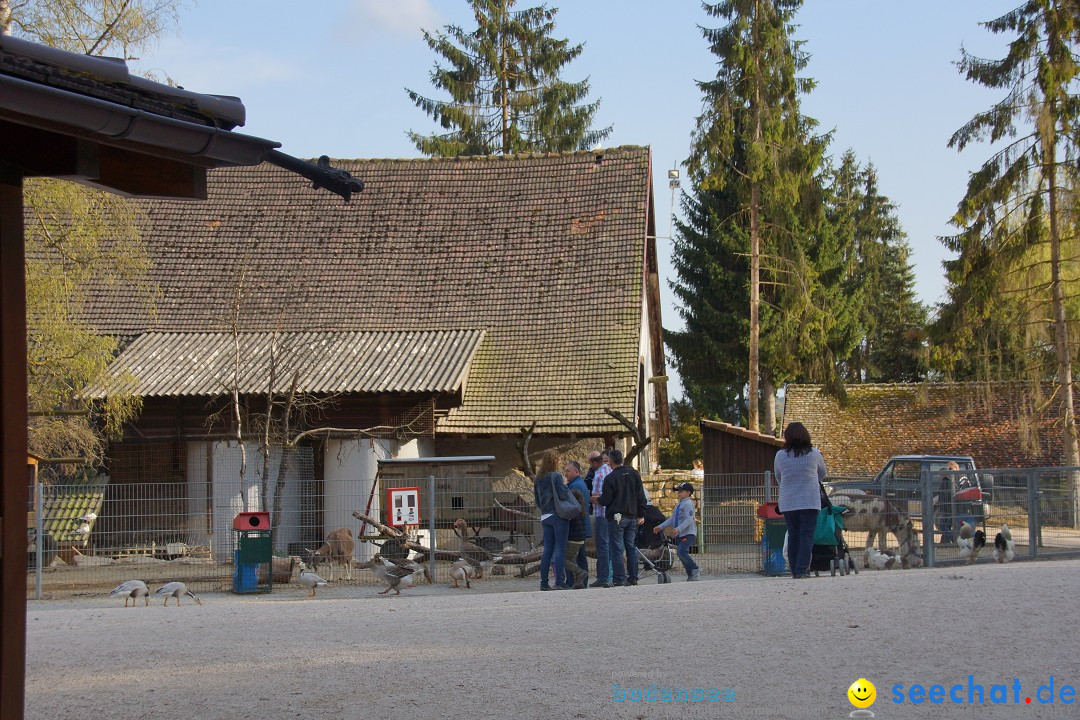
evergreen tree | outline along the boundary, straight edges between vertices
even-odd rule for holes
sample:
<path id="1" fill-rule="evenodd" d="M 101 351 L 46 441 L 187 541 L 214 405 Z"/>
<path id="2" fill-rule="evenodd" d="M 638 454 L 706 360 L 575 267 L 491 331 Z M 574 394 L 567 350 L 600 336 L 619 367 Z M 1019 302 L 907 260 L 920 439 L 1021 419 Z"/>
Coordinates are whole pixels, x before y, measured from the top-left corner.
<path id="1" fill-rule="evenodd" d="M 698 119 L 688 165 L 692 181 L 700 191 L 725 191 L 730 199 L 731 213 L 723 218 L 746 235 L 749 267 L 748 298 L 748 426 L 756 431 L 759 425 L 759 404 L 764 399 L 767 413 L 774 407 L 774 387 L 791 368 L 783 365 L 793 347 L 788 343 L 815 335 L 820 324 L 808 316 L 811 295 L 807 290 L 814 279 L 803 244 L 804 236 L 816 229 L 818 210 L 813 197 L 814 175 L 821 160 L 824 144 L 811 136 L 813 122 L 799 113 L 799 95 L 812 89 L 813 81 L 795 77 L 808 61 L 798 42 L 791 39 L 793 17 L 802 0 L 728 0 L 703 6 L 710 16 L 728 21 L 722 28 L 701 30 L 720 66 L 715 79 L 697 83 L 704 96 L 704 112 Z M 772 351 L 772 363 L 762 363 L 762 336 L 770 335 L 764 352 Z M 768 276 L 767 297 L 762 299 L 763 274 Z M 800 213 L 810 208 L 809 224 Z M 766 386 L 763 399 L 759 384 Z"/>
<path id="2" fill-rule="evenodd" d="M 857 338 L 849 352 L 843 354 L 842 373 L 844 382 L 915 382 L 926 376 L 925 328 L 927 320 L 926 308 L 917 300 L 914 288 L 914 272 L 910 260 L 910 249 L 896 214 L 895 204 L 879 193 L 876 169 L 872 166 L 860 167 L 852 150 L 847 150 L 833 178 L 831 214 L 835 231 L 850 236 L 848 262 L 849 274 L 844 291 L 850 299 Z"/>
<path id="3" fill-rule="evenodd" d="M 589 79 L 574 83 L 559 79 L 562 68 L 580 55 L 584 44 L 570 45 L 566 39 L 553 39 L 557 9 L 543 5 L 522 10 L 512 10 L 517 0 L 469 0 L 478 26 L 471 32 L 452 24 L 433 35 L 424 30 L 424 38 L 430 48 L 446 61 L 446 66 L 437 64 L 429 76 L 433 87 L 450 95 L 450 100 L 432 99 L 406 88 L 409 98 L 448 133 L 425 135 L 410 130 L 407 134 L 420 152 L 430 156 L 450 156 L 570 151 L 591 148 L 611 134 L 611 127 L 593 131 L 592 123 L 600 101 L 584 103 L 589 93 Z"/>
<path id="4" fill-rule="evenodd" d="M 747 248 L 749 243 L 745 229 L 735 220 L 738 214 L 732 187 L 721 190 L 695 189 L 694 195 L 684 194 L 681 203 L 685 220 L 677 218 L 672 260 L 678 280 L 668 282 L 679 303 L 677 308 L 686 328 L 681 331 L 665 330 L 664 336 L 681 379 L 686 397 L 698 413 L 736 424 L 744 424 L 744 387 L 746 383 L 749 294 Z"/>
<path id="5" fill-rule="evenodd" d="M 1073 377 L 1062 248 L 1071 241 L 1075 168 L 1078 157 L 1076 130 L 1080 107 L 1080 98 L 1075 93 L 1079 67 L 1075 53 L 1080 34 L 1080 3 L 1076 0 L 1029 0 L 1014 10 L 983 25 L 992 32 L 1016 34 L 1004 59 L 984 60 L 963 51 L 959 67 L 968 79 L 988 87 L 1007 90 L 1005 98 L 964 125 L 951 138 L 949 145 L 961 151 L 972 142 L 1008 140 L 970 178 L 966 193 L 952 221 L 962 231 L 942 241 L 959 256 L 947 266 L 949 277 L 956 286 L 950 296 L 954 305 L 946 315 L 954 324 L 948 329 L 955 341 L 975 345 L 981 338 L 971 334 L 992 311 L 1006 282 L 1037 263 L 1044 264 L 1050 275 L 1042 287 L 1048 290 L 1058 390 L 1064 439 L 1064 464 L 1080 465 L 1073 394 Z M 1047 245 L 1045 259 L 1039 259 L 1039 245 Z M 998 348 L 1016 347 L 1009 341 Z"/>

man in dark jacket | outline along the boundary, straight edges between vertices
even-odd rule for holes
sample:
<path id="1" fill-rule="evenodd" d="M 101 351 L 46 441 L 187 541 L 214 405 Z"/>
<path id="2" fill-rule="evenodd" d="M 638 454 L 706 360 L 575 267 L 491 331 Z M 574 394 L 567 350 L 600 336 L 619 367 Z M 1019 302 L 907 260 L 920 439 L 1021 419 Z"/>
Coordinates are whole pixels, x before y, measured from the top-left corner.
<path id="1" fill-rule="evenodd" d="M 622 465 L 623 455 L 620 450 L 609 450 L 608 455 L 612 470 L 605 480 L 598 503 L 604 507 L 609 526 L 613 586 L 638 585 L 638 563 L 636 547 L 637 527 L 644 523 L 644 510 L 647 502 L 641 477 L 635 469 Z"/>

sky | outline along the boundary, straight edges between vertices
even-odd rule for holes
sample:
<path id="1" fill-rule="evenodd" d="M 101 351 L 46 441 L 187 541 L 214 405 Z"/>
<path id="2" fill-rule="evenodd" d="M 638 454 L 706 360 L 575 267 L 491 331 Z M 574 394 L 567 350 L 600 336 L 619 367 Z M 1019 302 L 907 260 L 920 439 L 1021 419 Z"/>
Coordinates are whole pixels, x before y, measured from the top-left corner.
<path id="1" fill-rule="evenodd" d="M 152 71 L 192 91 L 240 96 L 248 112 L 245 133 L 280 141 L 284 152 L 301 157 L 390 158 L 419 156 L 405 134 L 408 129 L 427 134 L 438 129 L 407 97 L 405 87 L 433 96 L 428 76 L 437 58 L 423 40 L 420 28 L 434 31 L 451 22 L 467 28 L 475 26 L 467 0 L 320 0 L 316 2 L 205 0 L 181 8 L 178 35 L 167 37 L 132 65 L 138 71 Z M 818 86 L 803 99 L 803 112 L 833 134 L 830 154 L 838 158 L 848 147 L 877 168 L 880 190 L 893 201 L 912 248 L 918 295 L 931 306 L 943 299 L 945 283 L 941 262 L 949 256 L 937 238 L 955 231 L 948 223 L 965 191 L 968 175 L 988 157 L 988 148 L 974 145 L 961 154 L 946 146 L 953 132 L 978 112 L 991 106 L 1001 95 L 965 80 L 955 66 L 961 47 L 983 57 L 1002 57 L 1008 41 L 978 25 L 1015 7 L 1017 0 L 907 0 L 887 3 L 864 0 L 808 0 L 797 16 L 797 36 L 812 57 L 802 75 L 814 78 Z M 590 79 L 592 99 L 601 100 L 595 126 L 614 128 L 603 146 L 648 145 L 652 148 L 664 325 L 674 329 L 682 326 L 665 279 L 672 280 L 670 218 L 674 206 L 666 171 L 685 162 L 702 97 L 696 83 L 714 77 L 717 67 L 698 26 L 718 27 L 696 0 L 552 0 L 557 11 L 555 36 L 586 44 L 581 56 L 562 70 L 565 80 Z M 682 393 L 673 377 L 672 398 Z M 519 8 L 539 3 L 520 0 Z"/>

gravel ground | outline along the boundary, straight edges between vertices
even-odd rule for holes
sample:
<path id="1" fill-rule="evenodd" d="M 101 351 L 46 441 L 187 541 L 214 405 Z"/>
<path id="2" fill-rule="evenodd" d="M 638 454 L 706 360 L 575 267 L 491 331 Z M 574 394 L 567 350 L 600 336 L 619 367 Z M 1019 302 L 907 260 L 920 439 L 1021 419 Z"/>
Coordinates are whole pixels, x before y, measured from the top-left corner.
<path id="1" fill-rule="evenodd" d="M 424 585 L 397 596 L 377 596 L 374 587 L 327 588 L 312 600 L 291 586 L 267 596 L 204 595 L 204 605 L 162 608 L 160 600 L 132 609 L 106 597 L 30 602 L 28 616 L 27 717 L 31 720 L 83 717 L 310 718 L 466 717 L 471 718 L 844 718 L 854 709 L 846 697 L 848 685 L 864 676 L 877 686 L 878 699 L 871 709 L 878 718 L 1060 718 L 1080 716 L 1080 702 L 1063 706 L 1059 695 L 1064 684 L 1080 689 L 1079 632 L 1080 559 L 884 572 L 800 580 L 754 576 L 717 576 L 698 583 L 644 584 L 637 587 L 541 593 L 535 581 L 478 582 L 471 591 Z M 994 683 L 1008 684 L 1008 704 L 952 704 L 893 704 L 893 685 L 961 685 L 965 702 L 969 675 L 989 693 Z M 613 702 L 615 683 L 621 688 L 732 688 L 732 702 Z M 1054 678 L 1055 704 L 1039 705 L 1035 690 Z M 1021 682 L 1020 705 L 1012 704 L 1014 677 Z"/>

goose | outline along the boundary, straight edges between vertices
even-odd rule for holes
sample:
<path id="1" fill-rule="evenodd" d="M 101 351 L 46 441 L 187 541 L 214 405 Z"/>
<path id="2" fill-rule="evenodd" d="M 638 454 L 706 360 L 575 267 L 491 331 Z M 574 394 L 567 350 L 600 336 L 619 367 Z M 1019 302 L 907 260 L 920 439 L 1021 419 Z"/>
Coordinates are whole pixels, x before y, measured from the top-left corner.
<path id="1" fill-rule="evenodd" d="M 298 578 L 298 582 L 310 590 L 308 597 L 315 596 L 317 587 L 324 587 L 329 584 L 326 580 L 311 570 L 305 562 L 300 561 L 299 566 L 300 572 Z"/>
<path id="2" fill-rule="evenodd" d="M 382 557 L 376 554 L 371 565 L 371 570 L 387 588 L 378 594 L 387 594 L 392 588 L 399 596 L 401 591 L 397 589 L 403 579 L 412 576 L 415 570 L 401 567 L 393 562 Z"/>
<path id="3" fill-rule="evenodd" d="M 427 565 L 412 559 L 395 559 L 383 558 L 378 554 L 379 559 L 393 564 L 410 572 L 411 574 L 405 580 L 406 587 L 414 587 L 417 575 L 421 573 L 428 584 L 432 584 L 432 579 Z"/>
<path id="4" fill-rule="evenodd" d="M 125 607 L 128 607 L 128 599 L 133 600 L 131 607 L 135 607 L 140 596 L 145 599 L 145 606 L 149 604 L 150 591 L 146 583 L 141 580 L 130 580 L 123 583 L 112 590 L 108 597 L 124 596 Z"/>
<path id="5" fill-rule="evenodd" d="M 180 598 L 185 595 L 194 599 L 197 604 L 202 605 L 201 600 L 187 588 L 186 584 L 179 582 L 171 582 L 164 585 L 155 592 L 155 596 L 165 596 L 164 606 L 167 607 L 168 597 L 176 597 L 178 607 L 180 604 Z"/>
<path id="6" fill-rule="evenodd" d="M 95 521 L 98 517 L 96 513 L 92 512 L 89 512 L 84 515 L 76 519 L 85 523 L 91 523 Z"/>
<path id="7" fill-rule="evenodd" d="M 75 530 L 76 535 L 78 535 L 83 547 L 86 547 L 87 543 L 87 539 L 91 531 L 89 522 L 83 521 L 81 525 Z"/>

